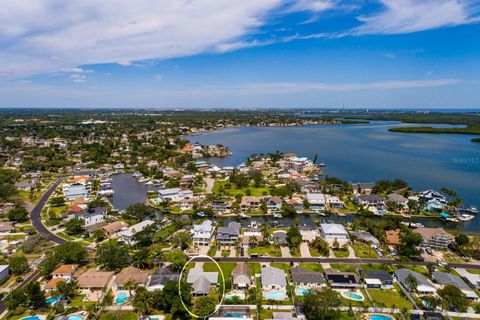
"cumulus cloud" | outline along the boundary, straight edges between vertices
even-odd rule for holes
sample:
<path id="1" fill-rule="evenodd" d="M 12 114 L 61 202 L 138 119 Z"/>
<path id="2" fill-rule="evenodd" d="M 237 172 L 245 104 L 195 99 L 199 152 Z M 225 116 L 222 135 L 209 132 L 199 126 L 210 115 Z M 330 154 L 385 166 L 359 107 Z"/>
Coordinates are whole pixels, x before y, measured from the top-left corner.
<path id="1" fill-rule="evenodd" d="M 134 61 L 150 59 L 163 59 L 200 53 L 222 44 L 231 42 L 262 25 L 265 15 L 280 4 L 282 0 L 197 0 L 159 1 L 145 0 L 132 1 L 124 0 L 107 0 L 101 1 L 89 0 L 75 1 L 53 0 L 18 0 L 4 2 L 0 8 L 0 72 L 2 77 L 28 76 L 33 74 L 66 70 L 74 71 L 76 67 L 89 64 L 108 63 L 128 64 Z"/>

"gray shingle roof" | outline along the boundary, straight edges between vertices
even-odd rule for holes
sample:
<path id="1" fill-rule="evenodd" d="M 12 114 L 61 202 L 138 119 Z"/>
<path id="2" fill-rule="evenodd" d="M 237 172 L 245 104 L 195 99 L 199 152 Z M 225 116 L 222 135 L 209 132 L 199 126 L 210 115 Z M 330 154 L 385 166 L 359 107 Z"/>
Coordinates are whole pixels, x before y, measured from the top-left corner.
<path id="1" fill-rule="evenodd" d="M 399 269 L 395 271 L 395 275 L 398 280 L 403 284 L 401 285 L 406 285 L 406 280 L 409 275 L 411 275 L 417 279 L 418 285 L 422 285 L 427 286 L 434 287 L 433 283 L 420 273 L 407 269 Z"/>
<path id="2" fill-rule="evenodd" d="M 366 278 L 371 279 L 378 279 L 383 282 L 388 281 L 392 281 L 393 279 L 392 275 L 389 273 L 385 271 L 366 271 L 365 274 Z"/>
<path id="3" fill-rule="evenodd" d="M 284 271 L 284 270 L 268 266 L 261 269 L 261 278 L 262 286 L 276 285 L 281 286 L 286 286 L 286 275 Z"/>
<path id="4" fill-rule="evenodd" d="M 471 290 L 469 286 L 459 277 L 449 273 L 445 272 L 435 271 L 432 275 L 433 279 L 438 283 L 444 285 L 453 285 L 461 289 L 467 290 Z"/>
<path id="5" fill-rule="evenodd" d="M 320 284 L 324 282 L 324 278 L 321 272 L 313 272 L 297 266 L 298 267 L 295 267 L 291 268 L 291 272 L 292 282 L 297 283 L 311 283 Z"/>

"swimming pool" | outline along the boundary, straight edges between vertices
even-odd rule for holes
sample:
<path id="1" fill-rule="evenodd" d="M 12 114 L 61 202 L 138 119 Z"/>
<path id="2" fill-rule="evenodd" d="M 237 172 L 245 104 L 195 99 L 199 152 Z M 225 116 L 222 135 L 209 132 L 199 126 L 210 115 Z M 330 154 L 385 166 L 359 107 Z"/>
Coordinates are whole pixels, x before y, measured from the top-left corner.
<path id="1" fill-rule="evenodd" d="M 228 293 L 230 294 L 226 294 L 226 298 L 227 300 L 231 300 L 235 297 L 239 297 L 237 298 L 244 300 L 245 298 L 245 294 L 243 293 Z"/>
<path id="2" fill-rule="evenodd" d="M 301 296 L 307 295 L 310 291 L 311 290 L 301 288 L 297 288 L 295 291 L 295 294 Z"/>
<path id="3" fill-rule="evenodd" d="M 62 296 L 60 295 L 59 295 L 55 297 L 51 297 L 45 300 L 46 303 L 48 304 L 52 304 L 60 300 Z"/>
<path id="4" fill-rule="evenodd" d="M 128 299 L 128 297 L 127 293 L 123 292 L 119 292 L 117 296 L 115 302 L 117 304 L 121 304 L 125 303 Z"/>
<path id="5" fill-rule="evenodd" d="M 73 314 L 68 316 L 68 320 L 83 320 L 84 318 L 84 317 L 77 314 Z"/>
<path id="6" fill-rule="evenodd" d="M 370 314 L 369 317 L 370 320 L 390 320 L 394 319 L 394 318 L 388 315 L 380 314 Z"/>
<path id="7" fill-rule="evenodd" d="M 356 301 L 363 301 L 364 299 L 363 295 L 359 292 L 345 291 L 344 290 L 341 294 L 344 298 Z"/>
<path id="8" fill-rule="evenodd" d="M 228 312 L 224 314 L 223 317 L 230 318 L 246 318 L 247 316 L 247 314 L 243 312 Z"/>
<path id="9" fill-rule="evenodd" d="M 27 317 L 21 318 L 21 320 L 40 320 L 40 317 L 36 316 L 31 316 Z"/>
<path id="10" fill-rule="evenodd" d="M 276 300 L 282 300 L 286 298 L 286 293 L 282 291 L 278 291 L 280 292 L 269 292 L 265 294 L 265 298 L 267 299 Z"/>

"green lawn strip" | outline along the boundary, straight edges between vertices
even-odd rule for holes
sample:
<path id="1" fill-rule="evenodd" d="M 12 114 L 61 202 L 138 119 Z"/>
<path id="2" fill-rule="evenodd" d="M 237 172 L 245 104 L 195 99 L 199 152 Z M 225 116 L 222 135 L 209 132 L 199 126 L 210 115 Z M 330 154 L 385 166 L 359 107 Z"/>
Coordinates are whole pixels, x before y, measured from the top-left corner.
<path id="1" fill-rule="evenodd" d="M 319 257 L 320 255 L 318 251 L 317 249 L 316 251 L 316 249 L 309 246 L 309 251 L 311 256 L 314 257 Z"/>
<path id="2" fill-rule="evenodd" d="M 291 256 L 296 257 L 300 257 L 301 255 L 300 250 L 296 248 L 290 248 L 290 252 Z"/>
<path id="3" fill-rule="evenodd" d="M 99 320 L 137 320 L 138 316 L 135 312 L 131 311 L 117 311 L 113 312 L 112 311 L 104 313 L 100 316 Z"/>
<path id="4" fill-rule="evenodd" d="M 322 265 L 319 263 L 300 263 L 300 266 L 310 271 L 317 272 L 322 272 L 324 271 Z"/>
<path id="5" fill-rule="evenodd" d="M 73 241 L 77 239 L 73 237 L 66 234 L 67 233 L 62 232 L 58 232 L 57 234 L 56 232 L 56 235 L 64 239 L 69 241 Z"/>
<path id="6" fill-rule="evenodd" d="M 466 269 L 469 273 L 476 274 L 480 274 L 480 270 L 474 269 Z"/>
<path id="7" fill-rule="evenodd" d="M 419 273 L 424 275 L 428 277 L 428 271 L 425 267 L 414 265 L 406 265 L 405 268 Z"/>
<path id="8" fill-rule="evenodd" d="M 356 272 L 356 270 L 355 265 L 351 264 L 343 264 L 337 263 L 333 263 L 331 264 L 330 264 L 332 268 L 338 271 L 343 272 Z"/>
<path id="9" fill-rule="evenodd" d="M 260 274 L 261 272 L 261 267 L 260 263 L 252 262 L 247 262 L 247 266 L 250 268 L 252 276 L 254 276 L 256 274 Z"/>
<path id="10" fill-rule="evenodd" d="M 226 181 L 216 181 L 214 184 L 213 189 L 213 193 L 219 194 L 222 191 L 219 189 L 223 188 L 223 193 L 229 195 L 234 196 L 238 194 L 247 195 L 247 189 L 250 190 L 250 195 L 253 196 L 261 196 L 268 195 L 269 193 L 269 188 L 268 186 L 256 188 L 252 182 L 248 187 L 244 188 L 235 188 L 235 185 Z M 225 188 L 226 183 L 227 184 L 231 184 L 231 188 Z"/>
<path id="11" fill-rule="evenodd" d="M 236 266 L 236 263 L 232 262 L 224 263 L 226 262 L 221 262 L 219 263 L 218 263 L 223 273 L 225 280 L 225 288 L 227 292 L 231 290 L 232 286 L 231 275 L 233 270 Z M 219 272 L 218 267 L 212 262 L 206 262 L 203 267 L 203 270 L 207 272 Z M 219 279 L 220 291 L 222 287 L 222 279 L 220 273 L 219 275 Z"/>
<path id="12" fill-rule="evenodd" d="M 368 289 L 370 295 L 375 303 L 376 307 L 387 308 L 396 308 L 401 309 L 405 308 L 408 309 L 412 309 L 413 307 L 406 297 L 405 298 L 396 285 L 394 289 Z"/>
<path id="13" fill-rule="evenodd" d="M 345 258 L 349 256 L 349 252 L 348 250 L 338 249 L 333 249 L 333 250 L 335 257 L 340 258 Z"/>
<path id="14" fill-rule="evenodd" d="M 356 243 L 352 245 L 355 252 L 356 257 L 363 258 L 376 258 L 378 257 L 374 250 L 368 245 L 363 243 Z"/>
<path id="15" fill-rule="evenodd" d="M 279 247 L 271 245 L 272 246 L 265 247 L 261 246 L 257 246 L 249 249 L 248 251 L 249 255 L 253 254 L 257 254 L 260 256 L 267 254 L 270 256 L 275 257 L 281 257 L 281 251 Z"/>

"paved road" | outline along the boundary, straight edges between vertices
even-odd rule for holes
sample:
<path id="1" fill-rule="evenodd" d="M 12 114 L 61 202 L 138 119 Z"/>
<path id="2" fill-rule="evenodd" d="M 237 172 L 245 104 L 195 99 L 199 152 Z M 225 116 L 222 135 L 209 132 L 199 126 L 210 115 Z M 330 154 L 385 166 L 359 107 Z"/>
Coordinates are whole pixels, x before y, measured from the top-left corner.
<path id="1" fill-rule="evenodd" d="M 46 235 L 49 239 L 58 244 L 62 244 L 67 241 L 59 237 L 48 230 L 43 224 L 41 220 L 41 213 L 46 203 L 51 195 L 63 180 L 61 178 L 57 180 L 43 196 L 30 212 L 30 216 L 33 227 L 40 233 Z"/>

